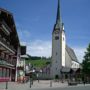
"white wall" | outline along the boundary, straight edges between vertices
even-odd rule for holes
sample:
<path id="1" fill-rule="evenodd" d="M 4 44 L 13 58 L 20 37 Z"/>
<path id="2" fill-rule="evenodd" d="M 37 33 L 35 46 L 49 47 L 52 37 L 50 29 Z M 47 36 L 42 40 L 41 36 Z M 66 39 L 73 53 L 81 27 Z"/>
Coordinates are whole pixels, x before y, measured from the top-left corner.
<path id="1" fill-rule="evenodd" d="M 72 61 L 72 66 L 70 67 L 75 68 L 80 68 L 80 64 L 78 62 Z"/>
<path id="2" fill-rule="evenodd" d="M 21 53 L 20 50 L 20 46 L 18 46 L 17 52 L 17 56 L 16 69 L 16 74 L 15 81 L 17 81 L 18 71 L 18 69 L 17 68 L 20 62 L 21 58 L 20 57 Z"/>
<path id="3" fill-rule="evenodd" d="M 65 34 L 63 30 L 57 30 L 56 32 L 55 30 L 52 36 L 52 76 L 55 77 L 55 75 L 59 75 L 60 77 L 61 73 L 60 71 L 63 65 L 65 68 L 65 53 L 66 41 Z M 58 36 L 60 38 L 57 40 L 54 38 L 56 37 Z"/>
<path id="4" fill-rule="evenodd" d="M 61 34 L 62 37 L 61 38 L 62 52 L 61 55 L 62 53 L 62 66 L 65 67 L 65 52 L 66 44 L 66 40 L 64 31 L 62 31 Z"/>

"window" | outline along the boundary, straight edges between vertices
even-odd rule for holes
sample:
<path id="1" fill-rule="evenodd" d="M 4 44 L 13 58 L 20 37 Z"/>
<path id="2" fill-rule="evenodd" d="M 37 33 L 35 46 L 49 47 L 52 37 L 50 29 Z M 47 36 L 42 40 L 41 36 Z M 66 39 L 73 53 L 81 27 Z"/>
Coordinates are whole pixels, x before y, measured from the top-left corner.
<path id="1" fill-rule="evenodd" d="M 56 55 L 57 57 L 57 53 L 56 51 Z"/>
<path id="2" fill-rule="evenodd" d="M 3 77 L 6 77 L 6 69 L 4 67 L 3 72 Z"/>
<path id="3" fill-rule="evenodd" d="M 0 68 L 0 77 L 2 77 L 2 68 Z"/>
<path id="4" fill-rule="evenodd" d="M 64 42 L 64 38 L 63 36 L 63 40 Z"/>
<path id="5" fill-rule="evenodd" d="M 57 36 L 56 35 L 55 40 L 58 40 L 60 38 Z"/>
<path id="6" fill-rule="evenodd" d="M 9 77 L 9 69 L 7 69 L 7 77 Z"/>
<path id="7" fill-rule="evenodd" d="M 2 28 L 3 32 L 4 31 L 6 35 L 10 35 L 10 33 L 5 25 L 5 23 L 3 24 L 2 25 L 3 30 Z"/>
<path id="8" fill-rule="evenodd" d="M 3 37 L 1 35 L 0 33 L 0 37 Z"/>

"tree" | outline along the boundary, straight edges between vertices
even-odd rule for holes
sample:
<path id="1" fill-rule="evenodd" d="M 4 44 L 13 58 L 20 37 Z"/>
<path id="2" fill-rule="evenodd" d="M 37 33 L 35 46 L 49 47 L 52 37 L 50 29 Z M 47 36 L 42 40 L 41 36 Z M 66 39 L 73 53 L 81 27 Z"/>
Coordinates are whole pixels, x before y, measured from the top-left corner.
<path id="1" fill-rule="evenodd" d="M 90 44 L 89 44 L 87 49 L 85 53 L 84 59 L 82 65 L 83 69 L 83 73 L 90 76 Z"/>

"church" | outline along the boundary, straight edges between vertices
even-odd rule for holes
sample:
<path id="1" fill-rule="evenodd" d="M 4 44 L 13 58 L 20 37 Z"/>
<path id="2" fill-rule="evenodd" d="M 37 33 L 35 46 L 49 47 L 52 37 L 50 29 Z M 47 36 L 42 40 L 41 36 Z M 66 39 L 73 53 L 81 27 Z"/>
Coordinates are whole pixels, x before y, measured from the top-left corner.
<path id="1" fill-rule="evenodd" d="M 51 68 L 51 77 L 54 78 L 57 76 L 60 78 L 63 78 L 61 77 L 62 75 L 60 74 L 64 73 L 66 74 L 70 72 L 70 70 L 76 71 L 76 70 L 80 68 L 80 65 L 73 49 L 66 44 L 66 39 L 64 27 L 64 23 L 62 21 L 60 7 L 60 0 L 58 0 L 57 14 L 56 18 L 56 22 L 53 29 L 52 36 L 52 53 Z"/>

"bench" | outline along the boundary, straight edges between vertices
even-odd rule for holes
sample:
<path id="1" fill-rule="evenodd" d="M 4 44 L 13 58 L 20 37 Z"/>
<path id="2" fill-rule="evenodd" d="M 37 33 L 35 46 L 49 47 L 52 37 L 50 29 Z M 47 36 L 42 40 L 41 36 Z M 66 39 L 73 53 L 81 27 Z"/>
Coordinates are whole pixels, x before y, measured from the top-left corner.
<path id="1" fill-rule="evenodd" d="M 76 82 L 68 82 L 68 85 L 72 85 L 71 86 L 79 84 Z"/>

